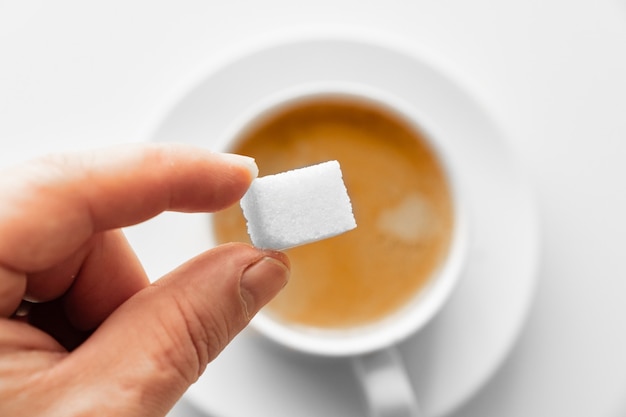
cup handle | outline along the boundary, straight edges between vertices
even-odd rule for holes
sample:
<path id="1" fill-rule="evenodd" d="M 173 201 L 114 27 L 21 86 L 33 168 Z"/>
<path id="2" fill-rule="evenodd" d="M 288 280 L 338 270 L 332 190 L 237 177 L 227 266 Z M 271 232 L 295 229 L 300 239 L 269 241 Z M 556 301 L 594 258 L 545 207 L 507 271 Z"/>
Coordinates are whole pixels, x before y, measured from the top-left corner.
<path id="1" fill-rule="evenodd" d="M 364 392 L 371 417 L 420 417 L 417 400 L 410 380 L 400 354 L 396 347 L 391 347 L 363 355 L 352 357 L 352 366 Z"/>

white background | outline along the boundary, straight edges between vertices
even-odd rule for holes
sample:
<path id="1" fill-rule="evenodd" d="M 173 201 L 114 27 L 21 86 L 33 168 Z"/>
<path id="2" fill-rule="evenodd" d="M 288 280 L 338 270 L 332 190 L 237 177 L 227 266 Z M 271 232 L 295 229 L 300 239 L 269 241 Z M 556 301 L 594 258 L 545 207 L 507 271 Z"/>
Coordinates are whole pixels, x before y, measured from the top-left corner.
<path id="1" fill-rule="evenodd" d="M 554 417 L 618 417 L 626 415 L 626 121 L 626 0 L 562 1 L 433 0 L 197 1 L 22 1 L 0 0 L 0 166 L 42 153 L 145 139 L 146 131 L 170 97 L 195 69 L 220 60 L 240 44 L 296 28 L 352 28 L 374 31 L 418 46 L 455 70 L 488 107 L 509 134 L 512 145 L 533 181 L 542 222 L 542 257 L 536 298 L 527 325 L 507 362 L 480 394 L 456 413 L 454 417 Z M 193 412 L 182 402 L 171 415 L 189 415 Z"/>

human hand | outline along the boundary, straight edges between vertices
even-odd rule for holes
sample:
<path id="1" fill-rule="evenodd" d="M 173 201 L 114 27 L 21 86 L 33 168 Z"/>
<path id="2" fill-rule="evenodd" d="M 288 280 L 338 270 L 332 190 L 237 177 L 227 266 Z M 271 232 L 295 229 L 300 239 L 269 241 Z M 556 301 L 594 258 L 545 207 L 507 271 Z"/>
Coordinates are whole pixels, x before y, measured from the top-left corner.
<path id="1" fill-rule="evenodd" d="M 122 147 L 95 152 L 44 158 L 0 173 L 0 395 L 0 416 L 73 416 L 77 415 L 164 416 L 192 382 L 245 325 L 285 284 L 289 274 L 287 258 L 282 253 L 262 251 L 244 244 L 227 244 L 202 253 L 151 285 L 144 271 L 119 228 L 147 220 L 165 210 L 203 212 L 219 210 L 236 202 L 245 192 L 256 173 L 254 162 L 185 146 L 151 144 Z"/>

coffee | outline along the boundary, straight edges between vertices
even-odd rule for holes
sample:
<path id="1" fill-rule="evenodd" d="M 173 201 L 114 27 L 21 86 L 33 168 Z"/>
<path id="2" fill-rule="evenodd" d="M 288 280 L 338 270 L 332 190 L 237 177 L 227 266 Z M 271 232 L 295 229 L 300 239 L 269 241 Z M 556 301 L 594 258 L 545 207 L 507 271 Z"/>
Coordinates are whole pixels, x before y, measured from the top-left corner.
<path id="1" fill-rule="evenodd" d="M 445 260 L 451 242 L 454 223 L 454 207 L 444 168 L 423 134 L 411 124 L 392 111 L 372 102 L 348 97 L 330 96 L 305 99 L 287 105 L 262 118 L 238 137 L 229 151 L 255 157 L 260 170 L 259 175 L 268 175 L 333 159 L 340 162 L 358 227 L 344 235 L 288 250 L 292 265 L 292 278 L 280 295 L 267 306 L 266 313 L 283 322 L 328 329 L 336 329 L 369 324 L 387 316 L 408 303 L 428 282 Z M 215 236 L 218 242 L 249 241 L 241 209 L 236 205 L 213 216 Z"/>

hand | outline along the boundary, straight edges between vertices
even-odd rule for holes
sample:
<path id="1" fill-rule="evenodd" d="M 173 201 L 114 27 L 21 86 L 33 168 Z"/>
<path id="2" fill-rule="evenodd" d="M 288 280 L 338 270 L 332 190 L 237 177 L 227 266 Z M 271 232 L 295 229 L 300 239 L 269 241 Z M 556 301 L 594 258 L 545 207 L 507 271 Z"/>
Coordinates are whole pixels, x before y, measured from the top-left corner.
<path id="1" fill-rule="evenodd" d="M 244 194 L 257 170 L 252 160 L 184 146 L 151 144 L 121 147 L 97 152 L 43 158 L 26 165 L 0 172 L 0 360 L 0 416 L 73 416 L 77 415 L 164 416 L 191 383 L 201 375 L 205 367 L 285 284 L 289 274 L 287 258 L 282 253 L 262 251 L 244 244 L 227 244 L 202 253 L 151 285 L 145 273 L 119 228 L 144 221 L 163 211 L 204 212 L 219 210 L 236 202 Z M 153 236 L 165 240 L 168 236 Z"/>

